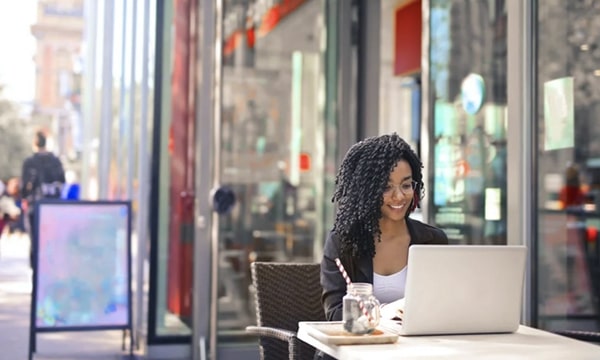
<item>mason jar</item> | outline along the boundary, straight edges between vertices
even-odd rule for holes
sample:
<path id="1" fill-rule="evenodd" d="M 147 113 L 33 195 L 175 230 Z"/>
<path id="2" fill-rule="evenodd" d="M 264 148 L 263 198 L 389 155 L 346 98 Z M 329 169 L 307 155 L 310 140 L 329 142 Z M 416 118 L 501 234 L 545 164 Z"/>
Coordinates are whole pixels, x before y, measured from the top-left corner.
<path id="1" fill-rule="evenodd" d="M 348 287 L 346 295 L 343 298 L 343 325 L 345 330 L 354 334 L 368 334 L 374 331 L 378 325 L 380 320 L 380 314 L 379 310 L 380 304 L 376 297 L 373 294 L 373 288 L 371 283 L 354 283 Z"/>

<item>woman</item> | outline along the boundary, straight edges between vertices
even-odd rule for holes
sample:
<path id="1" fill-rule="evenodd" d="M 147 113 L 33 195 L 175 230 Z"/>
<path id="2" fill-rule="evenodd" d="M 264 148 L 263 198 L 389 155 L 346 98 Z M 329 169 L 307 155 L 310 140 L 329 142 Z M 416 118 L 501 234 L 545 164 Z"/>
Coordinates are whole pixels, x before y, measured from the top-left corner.
<path id="1" fill-rule="evenodd" d="M 409 246 L 413 244 L 448 244 L 447 234 L 437 228 L 409 218 L 410 213 L 418 206 L 423 194 L 422 163 L 416 154 L 404 140 L 395 133 L 366 139 L 352 146 L 345 156 L 337 175 L 333 201 L 337 202 L 338 208 L 334 224 L 325 244 L 321 268 L 322 300 L 326 317 L 330 321 L 342 321 L 342 299 L 346 292 L 346 283 L 334 260 L 339 257 L 353 282 L 365 282 L 373 284 L 373 293 L 382 304 L 403 298 Z"/>

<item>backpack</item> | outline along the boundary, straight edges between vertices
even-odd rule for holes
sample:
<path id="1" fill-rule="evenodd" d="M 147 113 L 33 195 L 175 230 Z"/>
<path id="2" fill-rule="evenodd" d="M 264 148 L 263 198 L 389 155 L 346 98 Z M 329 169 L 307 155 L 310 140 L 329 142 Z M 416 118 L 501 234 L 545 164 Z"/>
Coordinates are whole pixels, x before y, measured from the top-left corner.
<path id="1" fill-rule="evenodd" d="M 48 198 L 60 198 L 65 180 L 64 170 L 60 159 L 51 153 L 37 153 L 26 160 L 23 169 L 23 182 L 24 186 L 23 195 L 29 201 L 33 203 L 38 200 Z"/>

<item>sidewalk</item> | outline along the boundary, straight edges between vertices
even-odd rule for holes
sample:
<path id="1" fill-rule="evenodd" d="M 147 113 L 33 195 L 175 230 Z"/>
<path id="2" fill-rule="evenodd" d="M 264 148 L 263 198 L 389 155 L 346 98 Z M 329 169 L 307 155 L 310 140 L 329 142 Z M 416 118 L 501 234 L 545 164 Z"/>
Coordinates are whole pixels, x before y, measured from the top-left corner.
<path id="1" fill-rule="evenodd" d="M 29 240 L 27 236 L 13 235 L 9 236 L 5 234 L 0 240 L 0 360 L 26 360 L 28 355 L 29 341 L 31 293 L 31 271 L 29 267 Z M 126 342 L 127 350 L 122 352 L 122 331 L 82 331 L 75 332 L 38 333 L 36 337 L 37 341 L 37 349 L 33 359 L 38 360 L 78 360 L 82 359 L 103 360 L 128 359 L 130 343 Z"/>

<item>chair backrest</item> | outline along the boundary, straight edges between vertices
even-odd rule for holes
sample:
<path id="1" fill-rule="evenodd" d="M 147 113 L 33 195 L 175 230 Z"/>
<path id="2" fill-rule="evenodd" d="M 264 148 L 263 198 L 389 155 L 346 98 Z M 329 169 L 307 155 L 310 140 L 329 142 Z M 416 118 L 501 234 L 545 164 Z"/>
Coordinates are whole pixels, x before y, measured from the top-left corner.
<path id="1" fill-rule="evenodd" d="M 252 280 L 255 290 L 255 297 L 257 321 L 257 326 L 268 326 L 296 332 L 298 328 L 298 321 L 326 321 L 321 301 L 322 288 L 320 282 L 320 265 L 316 263 L 291 263 L 253 262 L 251 266 Z M 271 358 L 267 353 L 272 347 L 281 347 L 285 352 L 288 347 L 284 344 L 275 345 L 267 340 L 261 338 L 261 346 L 265 358 Z"/>

